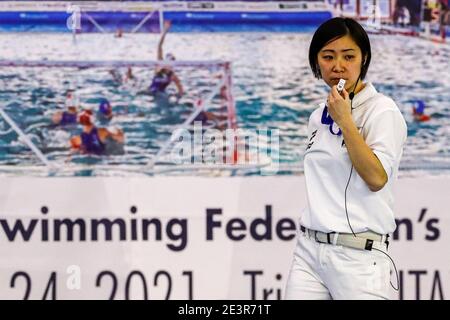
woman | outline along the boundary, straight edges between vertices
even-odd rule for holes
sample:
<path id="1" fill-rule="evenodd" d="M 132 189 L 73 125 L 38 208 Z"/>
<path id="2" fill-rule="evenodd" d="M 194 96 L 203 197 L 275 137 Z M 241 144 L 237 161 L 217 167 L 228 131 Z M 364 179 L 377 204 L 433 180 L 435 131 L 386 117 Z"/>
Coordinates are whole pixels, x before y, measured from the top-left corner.
<path id="1" fill-rule="evenodd" d="M 387 253 L 388 237 L 396 228 L 393 209 L 393 190 L 407 133 L 406 123 L 394 101 L 378 92 L 370 82 L 364 82 L 371 60 L 371 49 L 369 39 L 365 31 L 356 21 L 346 18 L 334 18 L 322 24 L 313 35 L 309 51 L 309 60 L 312 71 L 318 79 L 322 78 L 330 88 L 326 104 L 322 105 L 311 114 L 308 126 L 308 138 L 304 160 L 304 169 L 307 192 L 307 205 L 301 216 L 299 236 L 286 288 L 286 299 L 390 299 L 390 258 Z M 346 81 L 344 88 L 340 94 L 336 86 L 341 78 Z"/>
<path id="2" fill-rule="evenodd" d="M 103 124 L 108 123 L 112 120 L 113 116 L 113 112 L 112 107 L 110 103 L 106 98 L 102 98 L 100 101 L 97 114 L 97 119 Z"/>
<path id="3" fill-rule="evenodd" d="M 163 50 L 163 45 L 165 37 L 169 30 L 171 26 L 171 21 L 165 21 L 164 25 L 164 29 L 159 42 L 158 47 L 157 60 L 161 61 L 165 60 L 169 62 L 169 64 L 163 64 L 156 67 L 154 76 L 151 84 L 149 88 L 150 93 L 154 96 L 156 104 L 160 107 L 164 107 L 172 104 L 176 104 L 177 101 L 173 101 L 170 96 L 166 91 L 166 88 L 173 82 L 177 88 L 177 100 L 183 95 L 183 88 L 180 80 L 171 67 L 170 62 L 175 61 L 174 54 L 168 53 L 164 60 Z"/>
<path id="4" fill-rule="evenodd" d="M 425 110 L 426 106 L 423 100 L 414 100 L 412 101 L 415 105 L 412 108 L 412 113 L 415 121 L 421 122 L 425 122 L 430 120 L 431 118 L 430 116 L 425 114 Z"/>
<path id="5" fill-rule="evenodd" d="M 55 125 L 65 126 L 70 125 L 75 125 L 77 122 L 78 113 L 77 108 L 76 106 L 69 106 L 68 105 L 67 110 L 55 112 L 52 116 L 52 124 Z"/>
<path id="6" fill-rule="evenodd" d="M 78 114 L 79 103 L 79 99 L 75 95 L 74 91 L 69 90 L 66 95 L 66 103 L 65 101 L 66 110 L 62 111 L 58 111 L 53 114 L 51 119 L 53 125 L 58 125 L 62 126 L 73 125 L 77 124 Z"/>
<path id="7" fill-rule="evenodd" d="M 124 142 L 125 140 L 123 131 L 116 128 L 97 128 L 94 124 L 93 112 L 89 110 L 84 110 L 80 115 L 79 122 L 83 127 L 82 135 L 73 136 L 70 140 L 72 151 L 76 152 L 80 152 L 84 154 L 103 155 L 116 155 L 124 153 Z"/>

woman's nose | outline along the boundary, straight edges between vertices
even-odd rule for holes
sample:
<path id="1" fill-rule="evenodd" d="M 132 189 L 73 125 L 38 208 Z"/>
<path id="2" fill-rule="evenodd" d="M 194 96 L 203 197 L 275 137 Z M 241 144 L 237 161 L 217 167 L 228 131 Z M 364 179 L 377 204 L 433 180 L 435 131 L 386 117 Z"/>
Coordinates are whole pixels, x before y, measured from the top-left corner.
<path id="1" fill-rule="evenodd" d="M 345 64 L 341 59 L 337 59 L 336 58 L 335 63 L 333 67 L 333 71 L 339 73 L 343 72 L 344 70 L 345 72 Z"/>

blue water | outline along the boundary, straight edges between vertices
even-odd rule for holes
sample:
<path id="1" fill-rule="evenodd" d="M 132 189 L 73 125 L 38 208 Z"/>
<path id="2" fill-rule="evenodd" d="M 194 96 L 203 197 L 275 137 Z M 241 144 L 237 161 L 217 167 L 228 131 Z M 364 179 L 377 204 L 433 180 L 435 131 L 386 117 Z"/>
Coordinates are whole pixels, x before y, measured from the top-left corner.
<path id="1" fill-rule="evenodd" d="M 328 89 L 324 83 L 313 78 L 308 65 L 307 52 L 312 33 L 236 33 L 190 34 L 174 33 L 168 35 L 165 45 L 166 52 L 173 52 L 179 60 L 227 60 L 232 62 L 234 87 L 233 91 L 236 102 L 238 127 L 252 129 L 278 129 L 280 133 L 280 156 L 284 175 L 300 170 L 306 141 L 306 127 L 309 115 L 326 97 Z M 185 103 L 169 110 L 156 109 L 150 96 L 136 95 L 136 91 L 148 87 L 152 72 L 139 67 L 134 70 L 139 81 L 136 87 L 121 86 L 114 82 L 106 69 L 77 70 L 72 68 L 57 69 L 1 68 L 0 73 L 0 100 L 6 111 L 24 130 L 45 123 L 54 111 L 63 107 L 65 90 L 77 88 L 82 104 L 95 107 L 101 97 L 108 97 L 117 115 L 112 123 L 123 128 L 126 136 L 125 155 L 104 157 L 69 156 L 68 139 L 70 135 L 79 132 L 80 127 L 69 130 L 41 128 L 31 130 L 31 137 L 50 159 L 58 163 L 90 163 L 120 166 L 145 164 L 192 109 Z M 407 121 L 409 134 L 402 164 L 403 171 L 420 170 L 427 174 L 450 169 L 450 51 L 448 47 L 409 37 L 393 36 L 371 36 L 374 57 L 366 80 L 372 81 L 377 89 L 396 100 Z M 125 35 L 122 39 L 100 34 L 82 34 L 75 45 L 70 36 L 63 34 L 18 34 L 0 34 L 0 49 L 4 59 L 40 59 L 59 60 L 66 59 L 117 60 L 123 59 L 132 60 L 155 59 L 158 35 L 150 34 Z M 41 164 L 36 156 L 19 140 L 13 131 L 0 136 L 0 165 L 13 164 L 31 166 Z M 210 91 L 215 83 L 211 71 L 182 68 L 178 72 L 188 93 L 185 101 L 189 102 Z M 411 100 L 422 99 L 427 103 L 426 113 L 432 116 L 431 122 L 415 123 L 411 115 Z M 70 175 L 97 175 L 96 170 L 73 171 Z M 9 127 L 0 121 L 0 131 L 7 131 Z M 219 102 L 216 98 L 213 107 L 219 109 Z"/>

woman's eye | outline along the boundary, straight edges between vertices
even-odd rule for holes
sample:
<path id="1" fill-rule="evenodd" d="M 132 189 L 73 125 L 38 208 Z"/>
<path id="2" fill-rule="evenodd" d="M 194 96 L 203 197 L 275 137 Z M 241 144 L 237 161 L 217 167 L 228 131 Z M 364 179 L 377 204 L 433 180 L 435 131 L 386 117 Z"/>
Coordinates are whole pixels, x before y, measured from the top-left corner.
<path id="1" fill-rule="evenodd" d="M 348 55 L 344 58 L 346 58 L 346 60 L 350 60 L 354 59 L 354 56 L 352 55 Z"/>
<path id="2" fill-rule="evenodd" d="M 334 58 L 331 56 L 323 56 L 322 58 L 326 60 L 330 60 Z"/>

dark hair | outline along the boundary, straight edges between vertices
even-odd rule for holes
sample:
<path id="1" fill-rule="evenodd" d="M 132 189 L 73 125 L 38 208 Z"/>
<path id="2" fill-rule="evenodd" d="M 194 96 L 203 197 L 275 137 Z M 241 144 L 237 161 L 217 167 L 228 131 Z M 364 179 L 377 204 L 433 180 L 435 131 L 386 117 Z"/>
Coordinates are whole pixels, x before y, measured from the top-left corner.
<path id="1" fill-rule="evenodd" d="M 318 65 L 318 54 L 321 49 L 330 42 L 342 37 L 349 35 L 358 46 L 362 53 L 362 62 L 360 78 L 363 80 L 367 73 L 371 59 L 371 48 L 369 38 L 366 32 L 360 24 L 353 19 L 337 17 L 328 20 L 321 25 L 319 27 L 314 34 L 309 49 L 309 61 L 312 72 L 317 79 L 321 78 L 320 69 Z"/>

